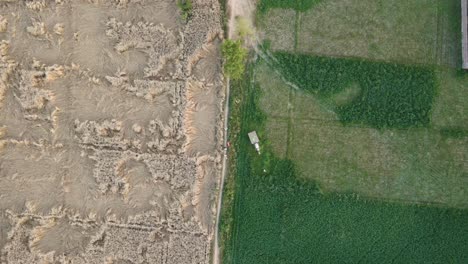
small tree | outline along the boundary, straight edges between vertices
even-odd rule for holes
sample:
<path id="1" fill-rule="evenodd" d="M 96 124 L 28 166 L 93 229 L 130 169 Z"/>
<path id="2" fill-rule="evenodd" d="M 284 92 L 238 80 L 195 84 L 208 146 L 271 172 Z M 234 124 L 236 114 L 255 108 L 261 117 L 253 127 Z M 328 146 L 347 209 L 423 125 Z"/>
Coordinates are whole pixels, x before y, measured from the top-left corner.
<path id="1" fill-rule="evenodd" d="M 192 14 L 192 1 L 190 0 L 178 0 L 177 4 L 182 13 L 181 15 L 184 22 L 187 22 L 190 17 Z"/>
<path id="2" fill-rule="evenodd" d="M 246 49 L 242 45 L 241 39 L 236 41 L 227 39 L 223 43 L 222 48 L 222 52 L 224 59 L 224 71 L 226 75 L 232 79 L 236 80 L 241 78 L 245 70 L 245 62 L 248 54 Z"/>

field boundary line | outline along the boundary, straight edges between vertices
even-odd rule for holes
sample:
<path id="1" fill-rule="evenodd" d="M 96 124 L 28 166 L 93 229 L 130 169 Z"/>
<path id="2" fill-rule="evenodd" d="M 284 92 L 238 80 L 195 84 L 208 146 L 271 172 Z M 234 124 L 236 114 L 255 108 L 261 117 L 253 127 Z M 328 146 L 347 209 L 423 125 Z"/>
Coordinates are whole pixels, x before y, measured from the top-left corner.
<path id="1" fill-rule="evenodd" d="M 441 42 L 440 38 L 442 38 L 441 34 L 440 33 L 441 29 L 440 28 L 440 4 L 437 4 L 436 9 L 436 14 L 435 18 L 436 24 L 436 33 L 434 47 L 433 61 L 437 63 L 435 64 L 440 64 L 441 60 L 442 62 L 441 53 L 441 47 L 440 42 Z"/>
<path id="2" fill-rule="evenodd" d="M 302 12 L 298 11 L 296 11 L 295 18 L 294 36 L 294 51 L 296 54 L 299 44 L 299 33 L 300 25 L 302 14 Z"/>
<path id="3" fill-rule="evenodd" d="M 290 156 L 291 152 L 291 145 L 293 129 L 292 130 L 293 123 L 292 125 L 293 117 L 292 119 L 293 111 L 293 106 L 291 102 L 293 100 L 291 100 L 294 95 L 293 89 L 290 87 L 289 86 L 288 101 L 288 110 L 287 125 L 287 129 L 286 148 L 286 156 L 288 159 L 292 156 Z"/>

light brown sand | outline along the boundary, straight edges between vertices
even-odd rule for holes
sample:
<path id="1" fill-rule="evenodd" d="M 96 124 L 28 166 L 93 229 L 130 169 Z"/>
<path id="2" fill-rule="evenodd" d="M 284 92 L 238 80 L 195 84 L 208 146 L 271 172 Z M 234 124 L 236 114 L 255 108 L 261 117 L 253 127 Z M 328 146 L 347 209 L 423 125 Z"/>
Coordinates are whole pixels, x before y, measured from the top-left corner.
<path id="1" fill-rule="evenodd" d="M 228 0 L 228 12 L 229 16 L 228 25 L 228 38 L 235 39 L 239 38 L 239 20 L 241 20 L 246 24 L 245 26 L 249 27 L 253 32 L 255 34 L 255 28 L 254 21 L 255 11 L 257 0 Z M 249 37 L 249 39 L 243 39 L 250 45 L 253 40 L 257 40 L 255 35 Z"/>
<path id="2" fill-rule="evenodd" d="M 174 0 L 36 0 L 30 1 L 0 0 L 0 263 L 209 263 L 215 218 L 215 198 L 221 167 L 222 122 L 224 93 L 219 46 L 222 37 L 219 4 L 217 0 L 194 0 L 193 15 L 186 24 L 182 21 Z"/>

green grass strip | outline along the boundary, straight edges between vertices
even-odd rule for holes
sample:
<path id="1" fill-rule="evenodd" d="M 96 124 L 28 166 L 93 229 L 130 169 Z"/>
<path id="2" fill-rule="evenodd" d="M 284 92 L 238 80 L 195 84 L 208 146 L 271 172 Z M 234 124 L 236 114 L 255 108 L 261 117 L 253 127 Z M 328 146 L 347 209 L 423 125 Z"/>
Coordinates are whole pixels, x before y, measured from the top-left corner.
<path id="1" fill-rule="evenodd" d="M 296 9 L 294 10 L 298 11 L 302 11 L 303 12 L 308 10 L 313 6 L 321 1 L 322 0 L 260 0 L 258 4 L 257 9 L 260 14 L 264 14 L 271 8 Z"/>

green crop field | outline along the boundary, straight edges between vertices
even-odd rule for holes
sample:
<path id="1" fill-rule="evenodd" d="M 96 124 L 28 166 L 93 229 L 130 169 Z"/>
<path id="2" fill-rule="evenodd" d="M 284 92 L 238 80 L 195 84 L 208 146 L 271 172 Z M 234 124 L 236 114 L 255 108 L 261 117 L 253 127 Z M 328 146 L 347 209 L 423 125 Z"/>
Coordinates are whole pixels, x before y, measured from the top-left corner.
<path id="1" fill-rule="evenodd" d="M 418 203 L 432 203 L 463 208 L 468 207 L 468 185 L 466 161 L 466 152 L 468 148 L 468 137 L 453 135 L 447 132 L 456 132 L 461 130 L 450 130 L 448 126 L 443 129 L 430 123 L 424 127 L 413 127 L 408 129 L 382 128 L 375 128 L 369 125 L 343 123 L 334 106 L 314 93 L 289 87 L 266 64 L 261 62 L 256 67 L 256 79 L 263 94 L 259 100 L 260 106 L 267 115 L 266 126 L 273 150 L 277 156 L 290 158 L 297 166 L 297 177 L 315 180 L 321 189 L 326 192 L 351 192 L 367 197 Z M 337 96 L 332 95 L 328 97 L 336 100 Z M 315 83 L 324 87 L 324 83 Z"/>
<path id="2" fill-rule="evenodd" d="M 260 6 L 268 6 L 260 10 L 267 10 L 266 15 L 260 16 L 258 23 L 266 29 L 266 35 L 273 43 L 272 47 L 279 50 L 303 52 L 320 55 L 339 57 L 357 57 L 375 60 L 444 65 L 454 66 L 459 64 L 460 38 L 460 0 L 452 0 L 332 0 L 310 1 L 314 3 L 310 9 L 295 8 L 293 4 L 287 6 L 284 2 L 295 3 L 295 1 L 262 0 Z M 293 34 L 295 40 L 286 45 L 276 45 L 276 37 L 284 34 Z M 285 12 L 290 12 L 294 9 L 295 19 L 278 17 L 278 13 Z"/>
<path id="3" fill-rule="evenodd" d="M 258 10 L 261 14 L 264 14 L 269 10 L 273 8 L 292 9 L 299 11 L 305 11 L 309 9 L 314 5 L 320 2 L 322 0 L 293 0 L 295 1 L 287 0 L 262 0 L 261 2 L 260 0 L 257 8 Z"/>
<path id="4" fill-rule="evenodd" d="M 250 144 L 247 137 L 238 136 L 235 141 L 236 154 L 236 189 L 233 210 L 233 219 L 230 236 L 224 248 L 224 263 L 358 263 L 465 263 L 468 259 L 468 211 L 423 206 L 389 203 L 360 199 L 355 195 L 322 194 L 312 182 L 299 180 L 293 163 L 285 159 L 278 158 L 270 148 L 269 133 L 266 129 L 267 115 L 257 106 L 263 91 L 254 83 L 244 81 L 233 84 L 233 101 L 239 102 L 240 135 L 256 129 L 263 142 L 263 155 L 258 155 Z"/>
<path id="5" fill-rule="evenodd" d="M 277 60 L 276 64 L 281 71 L 286 80 L 328 102 L 331 107 L 339 114 L 341 120 L 346 123 L 362 123 L 376 127 L 395 127 L 400 128 L 418 126 L 423 126 L 429 124 L 429 117 L 435 93 L 435 76 L 430 68 L 415 67 L 384 63 L 371 63 L 359 60 L 341 59 L 297 55 L 281 52 L 273 54 Z"/>
<path id="6" fill-rule="evenodd" d="M 257 19 L 259 30 L 264 32 L 267 40 L 256 61 L 248 65 L 248 73 L 243 80 L 232 83 L 230 133 L 234 148 L 230 149 L 231 173 L 225 192 L 227 196 L 223 204 L 222 239 L 224 263 L 468 263 L 468 93 L 468 73 L 460 71 L 460 0 L 310 0 L 298 1 L 260 0 Z M 247 133 L 256 129 L 261 141 L 262 154 L 258 155 L 248 140 Z"/>

